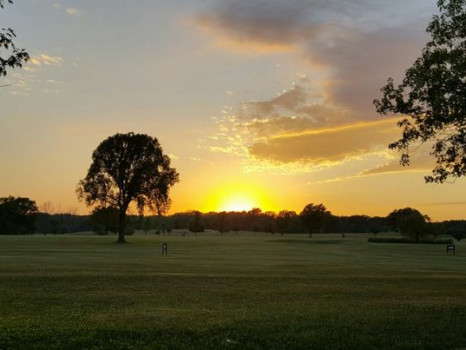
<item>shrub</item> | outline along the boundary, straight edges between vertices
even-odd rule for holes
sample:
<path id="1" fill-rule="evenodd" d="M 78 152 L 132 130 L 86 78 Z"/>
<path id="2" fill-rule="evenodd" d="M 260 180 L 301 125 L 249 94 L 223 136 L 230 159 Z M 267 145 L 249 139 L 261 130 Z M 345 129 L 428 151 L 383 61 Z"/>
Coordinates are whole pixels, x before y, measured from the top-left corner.
<path id="1" fill-rule="evenodd" d="M 437 240 L 420 240 L 418 241 L 410 240 L 406 238 L 379 238 L 373 237 L 368 239 L 368 242 L 373 243 L 406 243 L 413 244 L 411 243 L 430 244 L 453 244 L 453 240 L 449 239 Z"/>

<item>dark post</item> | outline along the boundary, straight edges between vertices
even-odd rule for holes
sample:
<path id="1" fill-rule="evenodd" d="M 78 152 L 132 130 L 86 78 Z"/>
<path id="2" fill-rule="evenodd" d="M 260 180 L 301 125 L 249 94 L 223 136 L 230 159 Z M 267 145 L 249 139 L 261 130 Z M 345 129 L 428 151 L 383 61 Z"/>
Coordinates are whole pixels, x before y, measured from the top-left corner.
<path id="1" fill-rule="evenodd" d="M 168 245 L 167 243 L 163 243 L 162 246 L 162 254 L 168 254 Z"/>

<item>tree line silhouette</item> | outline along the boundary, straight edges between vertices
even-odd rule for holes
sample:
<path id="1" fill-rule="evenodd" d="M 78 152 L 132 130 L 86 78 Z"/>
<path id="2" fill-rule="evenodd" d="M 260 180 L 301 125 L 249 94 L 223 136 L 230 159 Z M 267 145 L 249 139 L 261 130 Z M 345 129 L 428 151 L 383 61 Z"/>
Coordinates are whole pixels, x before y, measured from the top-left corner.
<path id="1" fill-rule="evenodd" d="M 137 229 L 145 234 L 169 234 L 176 230 L 194 233 L 209 231 L 217 231 L 223 234 L 236 234 L 240 232 L 262 232 L 281 235 L 296 233 L 306 234 L 310 237 L 315 233 L 339 233 L 343 234 L 360 233 L 367 233 L 375 236 L 379 233 L 397 232 L 416 242 L 426 236 L 450 235 L 459 241 L 466 237 L 466 220 L 452 220 L 435 223 L 431 223 L 429 218 L 413 208 L 395 209 L 385 217 L 362 215 L 340 216 L 334 215 L 322 204 L 311 204 L 305 206 L 301 212 L 283 210 L 277 213 L 256 208 L 249 211 L 217 212 L 202 213 L 198 211 L 190 211 L 168 215 L 141 216 L 137 215 L 128 215 L 125 235 L 132 235 Z M 118 210 L 109 208 L 95 209 L 91 215 L 77 215 L 69 213 L 52 214 L 39 212 L 34 201 L 28 198 L 8 196 L 0 199 L 0 234 L 6 235 L 37 234 L 63 234 L 77 232 L 91 231 L 102 235 L 118 233 Z"/>

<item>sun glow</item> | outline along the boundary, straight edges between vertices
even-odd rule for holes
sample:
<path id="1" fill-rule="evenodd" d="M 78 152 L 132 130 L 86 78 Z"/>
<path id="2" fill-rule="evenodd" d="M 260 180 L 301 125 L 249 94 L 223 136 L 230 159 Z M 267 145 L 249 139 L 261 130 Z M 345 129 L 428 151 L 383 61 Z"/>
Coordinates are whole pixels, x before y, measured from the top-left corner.
<path id="1" fill-rule="evenodd" d="M 219 206 L 218 211 L 249 211 L 250 209 L 261 206 L 256 201 L 243 194 L 239 194 L 234 196 L 226 198 Z"/>
<path id="2" fill-rule="evenodd" d="M 216 190 L 208 197 L 205 207 L 205 211 L 248 211 L 254 208 L 260 208 L 263 210 L 270 210 L 270 203 L 266 194 L 262 192 L 259 188 L 250 185 L 236 184 L 234 185 L 229 185 Z"/>

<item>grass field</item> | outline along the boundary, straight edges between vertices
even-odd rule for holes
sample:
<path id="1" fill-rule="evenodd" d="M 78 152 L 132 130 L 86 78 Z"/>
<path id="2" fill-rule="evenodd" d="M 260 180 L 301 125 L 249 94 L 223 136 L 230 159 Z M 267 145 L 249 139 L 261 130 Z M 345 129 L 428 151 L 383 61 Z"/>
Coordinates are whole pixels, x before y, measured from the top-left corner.
<path id="1" fill-rule="evenodd" d="M 90 235 L 38 236 L 0 236 L 0 349 L 329 349 L 466 349 L 466 243 L 457 244 L 457 255 L 446 255 L 444 245 L 387 244 L 367 243 L 367 235 L 315 235 L 311 240 L 304 235 L 273 236 L 269 234 L 229 234 L 206 233 L 196 236 L 174 234 L 170 236 L 138 235 L 129 237 L 126 245 L 113 244 L 115 237 Z M 161 242 L 168 242 L 169 255 L 161 255 Z"/>

